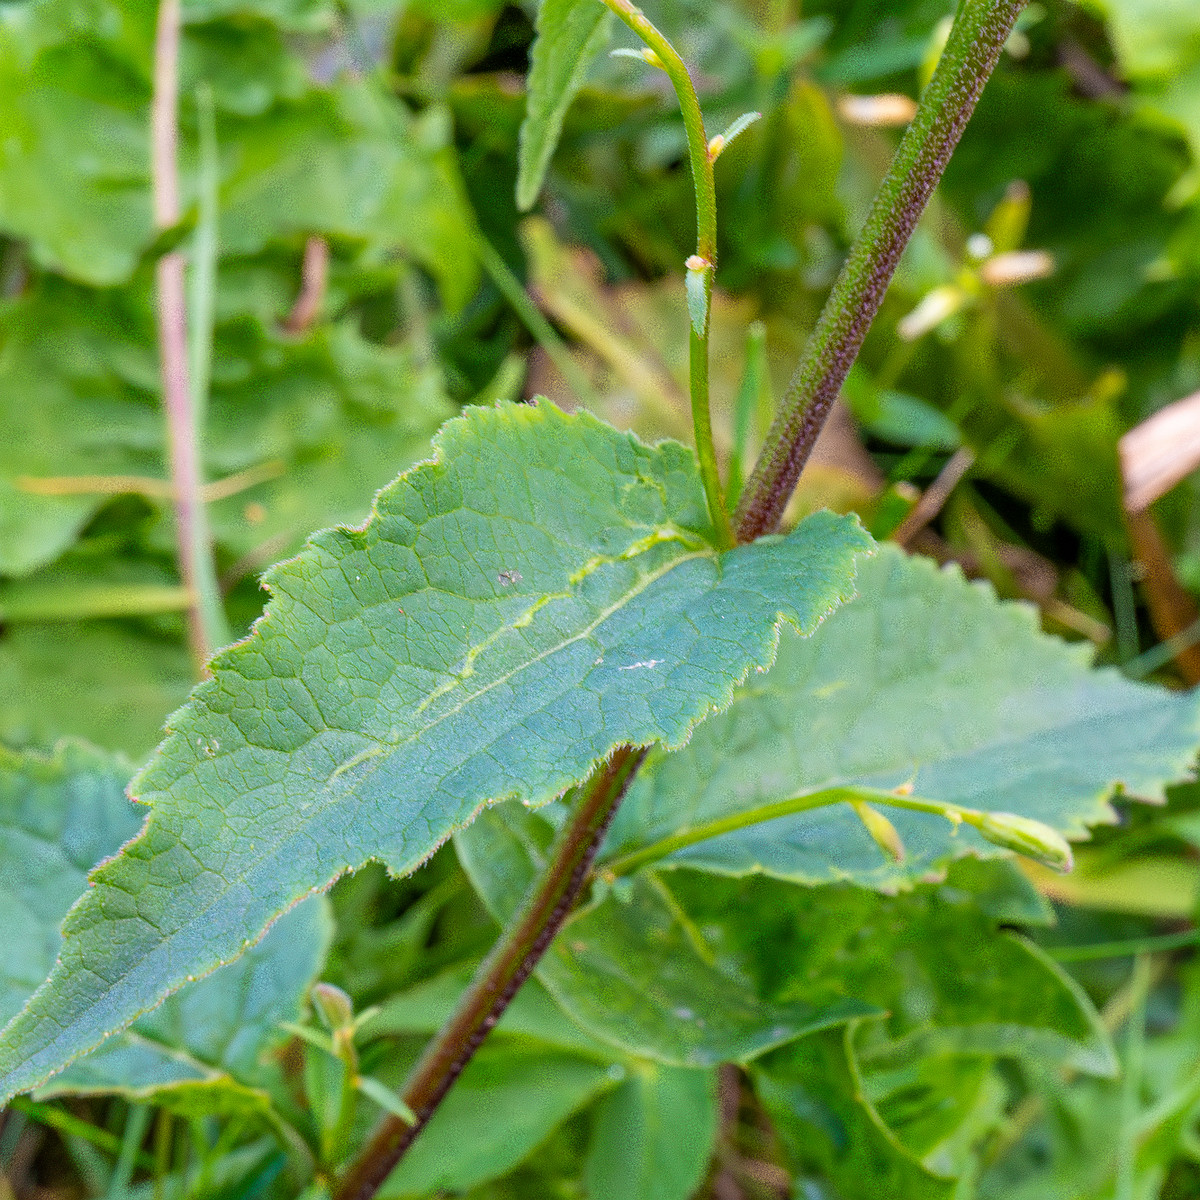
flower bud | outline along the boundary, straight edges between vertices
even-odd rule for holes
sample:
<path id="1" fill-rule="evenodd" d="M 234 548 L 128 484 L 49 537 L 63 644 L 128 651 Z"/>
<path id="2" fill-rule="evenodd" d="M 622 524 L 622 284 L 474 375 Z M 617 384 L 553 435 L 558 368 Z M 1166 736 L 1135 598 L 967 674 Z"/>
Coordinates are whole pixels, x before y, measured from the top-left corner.
<path id="1" fill-rule="evenodd" d="M 861 801 L 852 801 L 851 806 L 872 838 L 889 859 L 899 863 L 904 860 L 906 853 L 905 848 L 898 832 L 890 820 L 871 805 Z"/>
<path id="2" fill-rule="evenodd" d="M 350 997 L 342 990 L 334 985 L 324 982 L 318 982 L 311 988 L 311 997 L 318 1014 L 329 1029 L 334 1032 L 353 1026 L 354 1022 L 353 1007 Z"/>
<path id="3" fill-rule="evenodd" d="M 1000 846 L 1010 849 L 1060 871 L 1069 871 L 1074 864 L 1070 845 L 1057 831 L 1040 821 L 1010 813 L 991 812 L 980 814 L 978 819 L 970 822 L 986 840 Z"/>

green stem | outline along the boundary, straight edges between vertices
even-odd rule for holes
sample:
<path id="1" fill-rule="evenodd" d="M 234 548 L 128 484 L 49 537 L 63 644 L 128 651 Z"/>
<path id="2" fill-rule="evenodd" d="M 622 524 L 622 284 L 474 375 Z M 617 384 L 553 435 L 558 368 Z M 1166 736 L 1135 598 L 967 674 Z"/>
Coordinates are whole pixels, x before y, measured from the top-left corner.
<path id="1" fill-rule="evenodd" d="M 586 375 L 572 358 L 567 347 L 499 253 L 482 232 L 476 229 L 474 233 L 474 248 L 482 266 L 528 331 L 542 348 L 581 402 L 600 413 L 599 400 Z"/>
<path id="2" fill-rule="evenodd" d="M 950 803 L 927 799 L 898 792 L 854 785 L 840 785 L 729 815 L 669 836 L 640 849 L 607 862 L 598 871 L 604 877 L 619 877 L 629 875 L 682 849 L 745 828 L 803 812 L 840 803 L 880 805 L 941 816 L 955 825 L 966 824 L 978 830 L 989 841 L 998 842 L 994 825 L 996 815 Z M 1029 849 L 1022 848 L 1019 852 L 1030 853 Z"/>
<path id="3" fill-rule="evenodd" d="M 1137 1178 L 1138 1118 L 1141 1106 L 1140 1094 L 1143 1083 L 1145 1058 L 1146 1008 L 1152 981 L 1150 958 L 1140 953 L 1135 960 L 1131 983 L 1132 1001 L 1130 1016 L 1126 1033 L 1120 1102 L 1120 1121 L 1117 1142 L 1114 1200 L 1134 1200 Z"/>
<path id="4" fill-rule="evenodd" d="M 802 470 L 886 292 L 896 266 L 990 76 L 1025 0 L 962 0 L 950 36 L 915 117 L 902 140 L 862 230 L 853 245 L 786 392 L 736 514 L 736 535 L 743 543 L 776 529 Z"/>
<path id="5" fill-rule="evenodd" d="M 684 60 L 665 36 L 628 0 L 602 0 L 648 47 L 674 87 L 683 117 L 696 202 L 697 234 L 696 258 L 703 262 L 703 318 L 691 320 L 689 378 L 696 450 L 712 523 L 721 549 L 733 546 L 733 533 L 721 483 L 712 433 L 709 394 L 709 334 L 713 277 L 717 260 L 717 211 L 713 163 L 698 97 Z"/>
<path id="6" fill-rule="evenodd" d="M 393 1115 L 385 1119 L 334 1190 L 335 1200 L 370 1200 L 426 1123 L 553 940 L 587 883 L 591 864 L 613 815 L 647 750 L 626 746 L 618 748 L 579 790 L 571 816 L 558 835 L 545 873 L 533 886 L 513 920 L 477 972 L 451 1018 L 431 1042 L 412 1071 L 402 1091 L 402 1099 L 418 1120 L 413 1125 Z"/>

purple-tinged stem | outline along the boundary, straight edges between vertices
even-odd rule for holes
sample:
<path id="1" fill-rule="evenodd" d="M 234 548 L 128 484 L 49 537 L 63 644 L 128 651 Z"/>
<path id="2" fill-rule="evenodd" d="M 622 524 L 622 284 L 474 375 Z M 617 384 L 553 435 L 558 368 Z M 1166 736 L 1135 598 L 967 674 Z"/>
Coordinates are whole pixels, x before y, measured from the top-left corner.
<path id="1" fill-rule="evenodd" d="M 948 41 L 910 127 L 905 134 L 864 225 L 835 284 L 781 403 L 755 468 L 742 493 L 735 519 L 737 542 L 744 543 L 775 530 L 826 419 L 881 304 L 904 249 L 959 140 L 1022 8 L 1025 0 L 962 0 Z"/>

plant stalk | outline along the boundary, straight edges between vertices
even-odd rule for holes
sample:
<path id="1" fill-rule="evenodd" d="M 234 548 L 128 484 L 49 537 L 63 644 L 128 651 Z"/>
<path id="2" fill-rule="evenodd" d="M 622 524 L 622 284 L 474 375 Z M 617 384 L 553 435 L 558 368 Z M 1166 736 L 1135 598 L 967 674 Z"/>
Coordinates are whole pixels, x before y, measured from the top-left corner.
<path id="1" fill-rule="evenodd" d="M 158 337 L 171 478 L 173 484 L 177 550 L 181 575 L 191 598 L 187 613 L 188 641 L 198 674 L 204 675 L 213 649 L 229 640 L 213 558 L 202 485 L 198 430 L 188 376 L 188 343 L 185 258 L 179 250 L 162 255 L 156 265 Z M 153 216 L 159 230 L 169 229 L 181 219 L 177 158 L 178 132 L 177 121 L 178 65 L 181 20 L 180 0 L 160 0 L 156 30 L 151 140 Z"/>
<path id="2" fill-rule="evenodd" d="M 942 59 L 828 302 L 770 432 L 739 509 L 737 540 L 742 543 L 774 530 L 821 427 L 880 304 L 902 252 L 991 73 L 1024 0 L 964 0 Z M 386 1118 L 335 1188 L 333 1200 L 370 1200 L 402 1157 L 552 941 L 586 885 L 592 863 L 611 818 L 643 760 L 647 750 L 620 747 L 580 790 L 574 812 L 556 840 L 548 867 L 478 972 L 449 1022 L 428 1046 L 403 1088 L 402 1099 L 417 1117 L 415 1125 L 393 1116 Z M 724 546 L 732 542 L 712 438 L 708 401 L 708 331 L 716 253 L 716 206 L 712 162 L 698 99 L 684 62 L 664 36 L 627 0 L 602 0 L 653 52 L 675 88 L 683 114 L 697 205 L 697 258 L 704 275 L 704 322 L 693 321 L 690 343 L 693 416 L 702 477 L 717 538 Z M 943 813 L 945 806 L 889 795 L 891 804 Z M 834 802 L 830 793 L 788 801 L 787 808 Z M 655 858 L 678 847 L 669 839 L 653 848 Z M 639 864 L 627 861 L 618 865 L 629 871 Z M 971 819 L 960 809 L 955 819 Z"/>
<path id="3" fill-rule="evenodd" d="M 697 230 L 696 260 L 703 265 L 703 320 L 692 319 L 689 340 L 689 378 L 695 442 L 706 499 L 720 549 L 732 547 L 734 538 L 719 475 L 711 423 L 709 393 L 709 334 L 713 280 L 717 259 L 717 210 L 713 163 L 698 97 L 684 61 L 667 38 L 628 0 L 602 0 L 646 45 L 656 58 L 655 64 L 665 71 L 676 93 L 683 118 L 696 202 Z"/>
<path id="4" fill-rule="evenodd" d="M 834 286 L 781 403 L 734 519 L 739 544 L 775 531 L 802 470 L 883 299 L 903 251 L 958 142 L 986 82 L 990 76 L 1026 0 L 961 0 L 949 39 L 912 122 L 904 136 L 863 227 Z"/>
<path id="5" fill-rule="evenodd" d="M 334 1200 L 370 1200 L 431 1117 L 435 1109 L 544 954 L 583 891 L 595 855 L 619 803 L 646 754 L 646 749 L 622 746 L 579 789 L 573 812 L 555 840 L 546 872 L 534 884 L 514 918 L 479 969 L 451 1018 L 428 1046 L 403 1087 L 402 1099 L 417 1117 L 416 1125 L 392 1116 L 385 1119 L 334 1190 Z"/>

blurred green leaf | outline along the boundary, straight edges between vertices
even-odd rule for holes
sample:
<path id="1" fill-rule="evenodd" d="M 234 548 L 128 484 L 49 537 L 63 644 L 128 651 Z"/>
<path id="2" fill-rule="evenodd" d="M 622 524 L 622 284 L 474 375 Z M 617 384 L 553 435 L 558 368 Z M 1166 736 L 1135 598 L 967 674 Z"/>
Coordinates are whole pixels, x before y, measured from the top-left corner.
<path id="1" fill-rule="evenodd" d="M 537 38 L 531 51 L 531 62 L 527 85 L 527 111 L 520 133 L 517 206 L 527 211 L 535 203 L 560 135 L 566 110 L 582 84 L 592 60 L 608 39 L 610 19 L 607 10 L 596 0 L 540 0 L 537 21 Z"/>
<path id="2" fill-rule="evenodd" d="M 927 1171 L 913 1155 L 906 1151 L 864 1096 L 851 1042 L 852 1031 L 832 1030 L 802 1040 L 777 1051 L 755 1065 L 753 1073 L 755 1088 L 790 1158 L 799 1169 L 818 1170 L 834 1184 L 843 1200 L 874 1200 L 883 1195 L 892 1200 L 952 1200 L 954 1184 Z"/>
<path id="3" fill-rule="evenodd" d="M 616 1200 L 688 1200 L 700 1184 L 712 1154 L 717 1125 L 716 1084 L 715 1072 L 670 1067 L 643 1062 L 630 1069 L 629 1077 L 600 1102 L 584 1169 L 584 1180 L 590 1196 Z"/>
<path id="4" fill-rule="evenodd" d="M 383 1185 L 378 1195 L 387 1198 L 427 1197 L 438 1192 L 465 1190 L 508 1172 L 531 1154 L 554 1128 L 604 1090 L 616 1085 L 623 1070 L 539 1044 L 500 1039 L 485 1045 L 470 1062 L 418 1140 Z"/>

